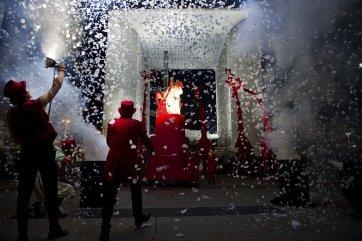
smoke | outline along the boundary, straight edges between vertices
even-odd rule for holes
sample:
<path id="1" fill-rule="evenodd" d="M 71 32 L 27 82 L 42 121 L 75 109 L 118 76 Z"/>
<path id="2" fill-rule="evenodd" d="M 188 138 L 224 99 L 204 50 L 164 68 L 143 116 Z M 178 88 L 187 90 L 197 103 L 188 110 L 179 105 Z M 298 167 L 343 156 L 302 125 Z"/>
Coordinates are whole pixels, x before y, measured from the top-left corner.
<path id="1" fill-rule="evenodd" d="M 104 161 L 108 151 L 108 147 L 105 140 L 105 136 L 98 131 L 96 129 L 92 124 L 85 122 L 82 116 L 82 107 L 81 103 L 80 90 L 70 84 L 65 82 L 53 102 L 50 114 L 50 118 L 57 127 L 59 137 L 68 135 L 76 137 L 76 139 L 81 140 L 80 146 L 84 149 L 85 156 L 85 160 L 89 161 L 93 160 Z"/>
<path id="2" fill-rule="evenodd" d="M 10 79 L 23 80 L 27 80 L 27 86 L 34 99 L 45 93 L 49 90 L 52 84 L 53 75 L 55 74 L 54 69 L 44 69 L 44 57 L 47 56 L 62 62 L 71 57 L 73 49 L 80 45 L 80 38 L 82 31 L 79 27 L 81 17 L 77 15 L 76 9 L 75 9 L 77 1 L 62 1 L 34 0 L 36 1 L 18 2 L 14 2 L 8 1 L 6 4 L 5 15 L 0 37 L 2 41 L 1 45 L 1 52 L 4 57 L 1 61 L 0 66 L 1 87 Z M 106 155 L 108 148 L 105 142 L 105 138 L 93 125 L 85 122 L 82 113 L 82 101 L 81 90 L 70 84 L 69 79 L 65 78 L 63 86 L 51 103 L 50 115 L 50 119 L 58 133 L 58 137 L 62 138 L 64 134 L 77 137 L 83 143 L 79 143 L 84 149 L 86 160 L 105 160 Z M 69 73 L 74 67 L 66 64 L 66 76 L 70 77 Z M 69 122 L 65 128 L 66 119 Z M 46 111 L 48 111 L 49 106 L 48 104 Z M 3 99 L 2 104 L 6 103 Z"/>
<path id="3" fill-rule="evenodd" d="M 31 1 L 28 5 L 24 5 L 29 17 L 31 20 L 34 27 L 34 31 L 38 32 L 38 36 L 40 36 L 41 48 L 44 55 L 56 59 L 62 59 L 67 56 L 69 56 L 73 45 L 77 45 L 77 41 L 80 41 L 78 34 L 80 16 L 77 15 L 76 6 L 76 1 L 63 1 L 57 0 L 53 1 L 39 0 Z"/>
<path id="4" fill-rule="evenodd" d="M 104 135 L 98 132 L 93 125 L 85 122 L 82 116 L 82 107 L 81 90 L 75 87 L 65 79 L 61 89 L 51 103 L 49 110 L 49 104 L 46 109 L 47 113 L 50 109 L 50 120 L 58 133 L 58 138 L 62 138 L 65 134 L 76 137 L 76 139 L 81 140 L 80 146 L 84 149 L 85 157 L 86 160 L 105 160 L 108 149 L 106 144 Z M 27 86 L 33 98 L 36 98 L 45 93 L 49 90 L 52 84 L 54 69 L 45 69 L 43 61 L 37 61 L 28 66 L 24 66 L 17 71 L 15 79 L 27 81 Z M 65 121 L 69 121 L 69 122 L 65 128 Z"/>
<path id="5" fill-rule="evenodd" d="M 81 18 L 76 10 L 77 1 L 49 1 L 40 0 L 33 1 L 27 7 L 29 16 L 32 20 L 33 24 L 41 39 L 41 49 L 44 55 L 56 59 L 61 60 L 72 55 L 72 48 L 80 44 L 80 37 L 81 31 L 79 22 Z M 83 91 L 65 81 L 61 89 L 53 103 L 50 117 L 56 125 L 58 130 L 64 130 L 59 136 L 68 135 L 78 136 L 82 143 L 80 143 L 84 150 L 86 160 L 105 160 L 106 155 L 108 148 L 105 142 L 105 138 L 93 125 L 85 122 L 82 113 L 82 99 L 80 93 Z M 73 66 L 66 66 L 70 70 Z"/>
<path id="6" fill-rule="evenodd" d="M 270 2 L 264 1 L 259 2 L 249 1 L 243 6 L 249 10 L 249 15 L 236 31 L 236 40 L 231 48 L 234 55 L 244 57 L 246 53 L 259 50 L 263 53 L 264 71 L 261 76 L 260 86 L 263 91 L 266 106 L 272 117 L 273 132 L 268 136 L 269 144 L 277 153 L 279 159 L 294 158 L 300 156 L 307 156 L 312 159 L 317 158 L 327 159 L 339 155 L 344 157 L 358 152 L 361 147 L 361 132 L 355 121 L 360 122 L 359 112 L 361 105 L 357 103 L 361 95 L 361 87 L 359 82 L 358 65 L 358 49 L 353 47 L 358 40 L 361 44 L 361 30 L 356 31 L 361 22 L 358 18 L 361 12 L 353 6 L 359 6 L 357 1 L 315 1 L 311 0 L 297 1 L 277 1 Z"/>

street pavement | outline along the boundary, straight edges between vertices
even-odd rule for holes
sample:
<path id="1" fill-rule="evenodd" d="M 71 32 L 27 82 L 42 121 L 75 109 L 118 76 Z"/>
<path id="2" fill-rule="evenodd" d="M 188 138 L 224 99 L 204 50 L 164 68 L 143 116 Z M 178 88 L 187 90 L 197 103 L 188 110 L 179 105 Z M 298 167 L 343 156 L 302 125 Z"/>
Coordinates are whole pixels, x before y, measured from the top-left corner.
<path id="1" fill-rule="evenodd" d="M 362 240 L 362 220 L 350 218 L 351 209 L 350 205 L 339 190 L 338 183 L 331 180 L 315 187 L 311 185 L 312 206 L 303 208 L 275 206 L 271 204 L 270 200 L 278 195 L 279 191 L 278 180 L 271 178 L 267 180 L 254 177 L 242 178 L 236 178 L 220 175 L 215 184 L 208 184 L 206 180 L 201 180 L 198 186 L 163 186 L 145 185 L 143 193 L 143 203 L 145 211 L 151 211 L 153 215 L 149 222 L 141 229 L 135 229 L 131 211 L 131 197 L 129 189 L 121 186 L 117 196 L 111 232 L 111 240 L 116 241 L 215 241 L 223 240 L 230 241 L 255 240 L 300 241 L 304 240 L 329 241 L 353 241 Z M 76 188 L 76 196 L 62 204 L 62 208 L 67 212 L 67 217 L 61 219 L 61 225 L 70 231 L 69 235 L 56 240 L 63 241 L 88 241 L 97 240 L 99 234 L 101 221 L 99 208 L 80 208 L 80 190 Z M 2 180 L 0 184 L 0 241 L 16 240 L 16 181 Z M 47 236 L 47 218 L 29 220 L 29 237 L 31 241 L 45 240 Z"/>

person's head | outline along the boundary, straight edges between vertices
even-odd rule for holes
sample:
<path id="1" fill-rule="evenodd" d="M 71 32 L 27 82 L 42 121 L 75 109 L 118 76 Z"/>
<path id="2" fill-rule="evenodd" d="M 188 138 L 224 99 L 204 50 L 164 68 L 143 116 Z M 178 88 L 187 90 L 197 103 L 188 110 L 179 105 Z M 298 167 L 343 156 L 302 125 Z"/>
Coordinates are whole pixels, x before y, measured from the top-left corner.
<path id="1" fill-rule="evenodd" d="M 120 112 L 121 117 L 131 118 L 134 113 L 135 113 L 136 109 L 135 107 L 134 109 L 134 104 L 133 100 L 127 99 L 121 101 L 121 105 L 118 110 L 119 114 Z"/>
<path id="2" fill-rule="evenodd" d="M 163 101 L 165 98 L 162 92 L 156 92 L 155 97 L 155 101 L 156 99 L 157 104 Z"/>
<path id="3" fill-rule="evenodd" d="M 184 87 L 183 84 L 180 80 L 177 80 L 173 82 L 173 87 L 172 85 L 173 88 L 182 89 Z"/>
<path id="4" fill-rule="evenodd" d="M 26 83 L 27 82 L 23 81 L 18 82 L 14 80 L 9 80 L 5 85 L 4 87 L 3 94 L 5 97 L 9 98 L 11 103 L 17 105 L 24 103 L 25 100 L 30 97 L 30 95 L 26 87 Z"/>
<path id="5" fill-rule="evenodd" d="M 61 141 L 61 148 L 64 153 L 64 154 L 68 155 L 73 153 L 76 146 L 76 142 L 74 138 L 70 137 L 66 138 Z"/>

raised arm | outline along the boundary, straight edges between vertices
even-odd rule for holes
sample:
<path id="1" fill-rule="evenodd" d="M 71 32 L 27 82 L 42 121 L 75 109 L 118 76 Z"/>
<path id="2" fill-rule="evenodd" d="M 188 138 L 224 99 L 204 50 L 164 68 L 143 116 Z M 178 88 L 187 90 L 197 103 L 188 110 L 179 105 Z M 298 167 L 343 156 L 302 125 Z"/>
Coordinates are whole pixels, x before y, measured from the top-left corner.
<path id="1" fill-rule="evenodd" d="M 40 103 L 41 101 L 42 106 L 45 106 L 53 99 L 60 89 L 63 83 L 65 66 L 64 64 L 58 64 L 57 67 L 58 75 L 54 77 L 53 84 L 49 91 L 48 91 L 43 95 L 39 97 Z"/>

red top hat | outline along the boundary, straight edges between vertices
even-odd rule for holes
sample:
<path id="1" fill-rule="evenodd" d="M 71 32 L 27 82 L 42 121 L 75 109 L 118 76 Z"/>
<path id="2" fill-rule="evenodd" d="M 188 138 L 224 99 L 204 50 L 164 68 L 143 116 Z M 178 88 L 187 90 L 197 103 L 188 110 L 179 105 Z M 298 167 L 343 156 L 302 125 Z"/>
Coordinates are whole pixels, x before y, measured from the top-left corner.
<path id="1" fill-rule="evenodd" d="M 23 102 L 24 102 L 26 95 L 26 82 L 24 81 L 16 82 L 18 81 L 11 80 L 7 82 L 4 88 L 3 95 L 8 98 L 10 99 L 11 103 L 16 104 L 20 104 Z"/>
<path id="2" fill-rule="evenodd" d="M 126 99 L 121 101 L 121 105 L 118 110 L 121 116 L 125 116 L 129 117 L 133 115 L 133 113 L 137 110 L 134 107 L 134 103 L 133 101 L 129 99 Z"/>

